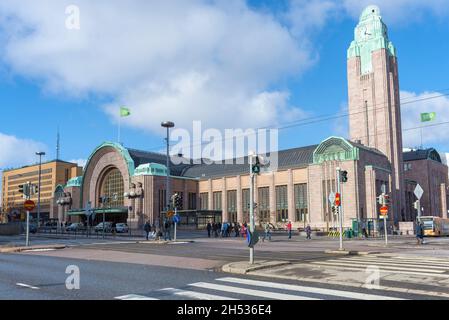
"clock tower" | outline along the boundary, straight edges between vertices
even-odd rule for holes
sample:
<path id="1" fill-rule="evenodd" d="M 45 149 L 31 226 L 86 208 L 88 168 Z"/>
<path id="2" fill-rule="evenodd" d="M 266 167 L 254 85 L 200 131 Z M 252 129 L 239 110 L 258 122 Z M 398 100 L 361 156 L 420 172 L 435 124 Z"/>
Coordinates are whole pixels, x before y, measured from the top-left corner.
<path id="1" fill-rule="evenodd" d="M 379 185 L 386 183 L 388 191 L 391 195 L 390 219 L 395 221 L 407 219 L 404 207 L 405 202 L 403 172 L 401 119 L 397 57 L 396 47 L 389 40 L 387 27 L 382 20 L 379 8 L 375 6 L 370 6 L 365 9 L 360 17 L 360 21 L 355 29 L 355 38 L 348 50 L 348 77 L 350 140 L 378 150 L 385 154 L 391 163 L 390 181 L 377 181 Z M 380 187 L 376 186 L 378 192 Z"/>

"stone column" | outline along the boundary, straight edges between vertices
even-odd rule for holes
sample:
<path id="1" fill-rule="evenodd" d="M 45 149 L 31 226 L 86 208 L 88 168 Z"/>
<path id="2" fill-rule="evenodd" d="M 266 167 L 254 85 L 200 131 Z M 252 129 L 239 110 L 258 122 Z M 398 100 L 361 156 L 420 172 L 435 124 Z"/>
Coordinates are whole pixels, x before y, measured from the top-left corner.
<path id="1" fill-rule="evenodd" d="M 237 176 L 237 194 L 236 198 L 237 212 L 237 219 L 239 223 L 243 223 L 243 211 L 242 194 L 241 179 L 241 175 Z"/>
<path id="2" fill-rule="evenodd" d="M 210 178 L 208 181 L 208 208 L 209 210 L 213 210 L 213 194 L 212 185 L 212 181 Z"/>
<path id="3" fill-rule="evenodd" d="M 441 202 L 442 214 L 442 218 L 448 218 L 447 203 L 446 186 L 446 185 L 447 184 L 443 183 L 441 185 Z"/>
<path id="4" fill-rule="evenodd" d="M 293 224 L 295 221 L 295 209 L 294 190 L 293 177 L 293 173 L 291 169 L 289 169 L 288 172 L 288 182 L 287 186 L 288 202 L 288 215 L 289 219 Z"/>
<path id="5" fill-rule="evenodd" d="M 221 188 L 222 196 L 221 202 L 222 204 L 222 217 L 223 221 L 228 221 L 228 223 L 230 219 L 227 206 L 227 196 L 226 179 L 224 176 L 222 179 L 222 190 Z"/>

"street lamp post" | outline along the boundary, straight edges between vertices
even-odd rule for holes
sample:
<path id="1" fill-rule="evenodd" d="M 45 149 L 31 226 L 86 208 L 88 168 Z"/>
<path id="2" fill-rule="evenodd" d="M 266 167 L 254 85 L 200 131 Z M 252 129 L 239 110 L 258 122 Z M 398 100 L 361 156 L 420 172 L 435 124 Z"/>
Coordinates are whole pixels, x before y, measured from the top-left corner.
<path id="1" fill-rule="evenodd" d="M 161 126 L 167 129 L 166 145 L 167 147 L 166 155 L 167 159 L 166 164 L 167 169 L 166 182 L 166 210 L 167 214 L 170 208 L 170 199 L 171 195 L 170 184 L 170 167 L 169 146 L 170 148 L 169 132 L 170 128 L 172 128 L 176 125 L 172 122 L 170 121 L 166 121 L 161 123 Z M 159 212 L 159 227 L 161 227 L 161 216 Z"/>
<path id="2" fill-rule="evenodd" d="M 39 156 L 39 163 L 38 182 L 38 195 L 37 214 L 37 227 L 39 230 L 40 224 L 40 213 L 41 209 L 40 204 L 41 184 L 41 174 L 42 160 L 42 156 L 44 156 L 47 154 L 44 152 L 36 152 L 36 155 Z"/>

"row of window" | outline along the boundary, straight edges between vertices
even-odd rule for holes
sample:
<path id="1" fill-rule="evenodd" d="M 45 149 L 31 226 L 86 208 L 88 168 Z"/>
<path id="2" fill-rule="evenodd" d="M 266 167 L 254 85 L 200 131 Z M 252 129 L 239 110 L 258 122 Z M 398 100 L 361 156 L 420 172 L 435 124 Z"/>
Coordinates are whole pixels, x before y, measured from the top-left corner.
<path id="1" fill-rule="evenodd" d="M 307 189 L 307 184 L 298 184 L 294 186 L 295 221 L 306 221 L 306 217 L 308 212 Z M 275 189 L 275 196 L 276 220 L 279 222 L 283 222 L 288 221 L 288 189 L 286 185 L 282 186 L 277 186 Z M 270 191 L 269 187 L 262 187 L 257 189 L 258 195 L 257 212 L 259 221 L 270 221 Z M 237 221 L 237 190 L 227 191 L 227 210 L 230 216 L 231 221 Z M 250 206 L 250 189 L 242 189 L 242 208 L 244 219 L 248 219 Z M 212 210 L 223 210 L 222 205 L 222 192 L 213 192 L 212 197 Z M 209 193 L 201 193 L 199 198 L 200 200 L 200 210 L 209 210 Z"/>

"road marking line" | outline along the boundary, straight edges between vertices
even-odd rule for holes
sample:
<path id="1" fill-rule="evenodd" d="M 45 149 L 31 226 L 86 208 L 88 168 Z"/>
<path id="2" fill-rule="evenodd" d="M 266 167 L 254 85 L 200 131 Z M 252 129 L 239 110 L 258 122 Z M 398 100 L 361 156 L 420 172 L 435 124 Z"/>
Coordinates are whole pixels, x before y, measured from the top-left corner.
<path id="1" fill-rule="evenodd" d="M 434 270 L 419 268 L 407 267 L 407 265 L 403 265 L 404 267 L 395 266 L 392 264 L 381 263 L 373 262 L 367 262 L 349 261 L 348 261 L 347 265 L 345 262 L 341 262 L 341 260 L 327 260 L 327 262 L 338 263 L 345 265 L 355 266 L 354 265 L 368 266 L 372 265 L 373 266 L 378 266 L 382 268 L 394 270 L 401 270 L 414 271 L 421 272 L 440 273 L 444 273 L 448 269 L 442 270 Z"/>
<path id="2" fill-rule="evenodd" d="M 425 276 L 429 276 L 445 278 L 449 278 L 449 274 L 441 274 L 437 273 L 431 274 L 423 272 L 402 271 L 400 270 L 387 270 L 380 268 L 379 267 L 379 271 L 382 273 L 405 274 L 418 275 Z M 322 265 L 328 267 L 336 269 L 343 269 L 350 271 L 357 271 L 364 272 L 366 269 L 366 267 L 362 266 L 353 267 L 349 267 L 346 265 L 331 263 L 324 263 L 323 261 Z M 315 262 L 311 264 L 313 264 L 320 267 L 320 263 L 316 262 Z"/>
<path id="3" fill-rule="evenodd" d="M 303 296 L 278 293 L 243 288 L 237 287 L 228 286 L 202 282 L 197 282 L 199 283 L 195 283 L 188 285 L 190 286 L 208 289 L 221 291 L 253 296 L 260 297 L 268 299 L 285 300 L 323 300 L 321 299 L 314 298 Z"/>
<path id="4" fill-rule="evenodd" d="M 238 300 L 236 299 L 222 296 L 214 295 L 207 294 L 198 292 L 182 290 L 171 288 L 168 288 L 160 290 L 161 291 L 173 294 L 174 295 L 186 297 L 201 300 Z"/>
<path id="5" fill-rule="evenodd" d="M 39 290 L 40 288 L 33 286 L 21 283 L 16 283 L 17 286 L 28 288 L 34 290 Z"/>
<path id="6" fill-rule="evenodd" d="M 326 295 L 342 297 L 354 299 L 365 300 L 403 300 L 403 299 L 385 296 L 345 291 L 321 288 L 309 287 L 294 285 L 270 282 L 251 280 L 247 279 L 243 279 L 228 277 L 217 279 L 216 280 L 220 281 L 250 285 L 255 286 L 267 287 L 286 290 L 296 291 Z"/>
<path id="7" fill-rule="evenodd" d="M 424 258 L 426 259 L 418 258 L 414 258 L 398 257 L 394 257 L 394 259 L 397 259 L 403 261 L 421 262 L 434 263 L 440 265 L 444 265 L 449 266 L 449 261 L 447 260 L 440 260 L 430 259 Z"/>
<path id="8" fill-rule="evenodd" d="M 132 294 L 128 294 L 130 295 L 118 296 L 120 297 L 115 297 L 115 299 L 120 300 L 130 300 L 128 301 L 135 300 L 160 300 L 158 299 L 149 297 L 140 295 Z"/>
<path id="9" fill-rule="evenodd" d="M 394 260 L 386 261 L 388 260 L 368 259 L 347 258 L 338 259 L 341 261 L 358 262 L 372 264 L 385 264 L 395 266 L 400 266 L 421 267 L 427 267 L 432 269 L 436 269 L 449 270 L 449 266 L 435 266 L 427 264 L 421 263 L 416 263 L 398 262 Z M 333 261 L 336 259 L 332 260 Z"/>

